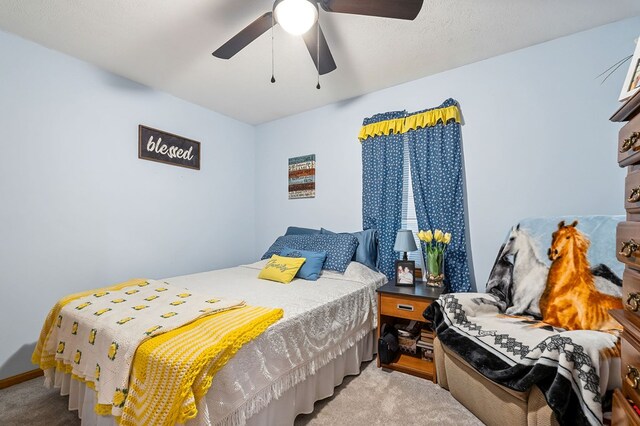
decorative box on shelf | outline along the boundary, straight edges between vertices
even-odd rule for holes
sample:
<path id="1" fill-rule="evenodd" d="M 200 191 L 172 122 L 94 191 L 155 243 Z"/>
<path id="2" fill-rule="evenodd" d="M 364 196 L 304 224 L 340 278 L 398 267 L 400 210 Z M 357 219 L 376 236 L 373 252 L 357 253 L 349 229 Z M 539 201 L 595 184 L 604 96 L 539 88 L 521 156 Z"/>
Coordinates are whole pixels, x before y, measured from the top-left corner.
<path id="1" fill-rule="evenodd" d="M 422 348 L 422 359 L 426 361 L 433 362 L 434 358 L 434 355 L 433 348 L 430 349 Z"/>
<path id="2" fill-rule="evenodd" d="M 420 337 L 420 331 L 422 327 L 422 323 L 415 320 L 405 324 L 403 323 L 396 324 L 396 328 L 398 331 L 398 339 L 399 349 L 403 352 L 413 354 L 415 355 L 417 352 L 417 342 Z"/>
<path id="3" fill-rule="evenodd" d="M 413 336 L 407 337 L 402 336 L 398 335 L 398 342 L 400 351 L 407 353 L 416 354 L 417 349 L 416 345 L 418 338 Z"/>

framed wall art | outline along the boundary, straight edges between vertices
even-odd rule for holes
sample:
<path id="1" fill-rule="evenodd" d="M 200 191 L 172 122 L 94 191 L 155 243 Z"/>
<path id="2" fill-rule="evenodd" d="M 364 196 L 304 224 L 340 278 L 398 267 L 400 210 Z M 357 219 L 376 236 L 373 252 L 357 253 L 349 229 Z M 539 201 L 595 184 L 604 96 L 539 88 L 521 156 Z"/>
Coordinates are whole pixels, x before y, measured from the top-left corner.
<path id="1" fill-rule="evenodd" d="M 622 101 L 634 95 L 640 88 L 640 42 L 637 38 L 635 51 L 632 57 L 628 72 L 620 95 L 619 100 Z"/>
<path id="2" fill-rule="evenodd" d="M 315 173 L 316 163 L 315 154 L 312 154 L 288 159 L 288 199 L 315 198 Z"/>

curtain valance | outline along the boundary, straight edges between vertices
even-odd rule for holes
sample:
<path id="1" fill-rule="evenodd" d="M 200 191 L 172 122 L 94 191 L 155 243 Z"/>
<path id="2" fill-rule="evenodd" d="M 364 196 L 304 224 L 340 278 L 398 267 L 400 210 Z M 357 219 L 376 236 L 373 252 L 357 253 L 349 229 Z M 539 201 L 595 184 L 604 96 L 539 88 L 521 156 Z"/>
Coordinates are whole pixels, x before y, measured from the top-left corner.
<path id="1" fill-rule="evenodd" d="M 446 107 L 434 109 L 400 118 L 396 118 L 374 122 L 369 124 L 363 125 L 359 134 L 358 139 L 362 141 L 370 137 L 375 136 L 404 133 L 413 130 L 426 127 L 432 127 L 440 123 L 445 124 L 450 120 L 460 123 L 461 119 L 460 111 L 457 105 L 452 105 Z"/>

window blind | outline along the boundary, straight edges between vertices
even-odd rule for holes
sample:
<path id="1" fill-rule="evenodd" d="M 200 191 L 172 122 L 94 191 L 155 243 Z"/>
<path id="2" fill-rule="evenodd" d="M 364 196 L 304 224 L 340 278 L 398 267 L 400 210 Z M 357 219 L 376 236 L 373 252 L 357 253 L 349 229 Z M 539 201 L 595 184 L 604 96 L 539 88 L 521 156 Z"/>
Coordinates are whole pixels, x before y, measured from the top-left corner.
<path id="1" fill-rule="evenodd" d="M 417 233 L 419 230 L 412 187 L 410 168 L 410 164 L 408 144 L 408 135 L 406 133 L 403 139 L 404 148 L 403 171 L 403 183 L 402 206 L 402 229 L 408 229 L 412 231 L 418 250 L 414 252 L 409 252 L 408 255 L 409 260 L 413 260 L 417 268 L 422 268 L 422 253 L 420 243 L 417 237 Z"/>

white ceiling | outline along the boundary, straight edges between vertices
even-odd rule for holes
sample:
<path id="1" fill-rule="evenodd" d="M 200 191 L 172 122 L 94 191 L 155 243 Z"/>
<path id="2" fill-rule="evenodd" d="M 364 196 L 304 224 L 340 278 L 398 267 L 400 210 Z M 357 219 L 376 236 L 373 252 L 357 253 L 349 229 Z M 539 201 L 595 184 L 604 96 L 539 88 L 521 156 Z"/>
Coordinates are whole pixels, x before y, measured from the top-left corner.
<path id="1" fill-rule="evenodd" d="M 322 90 L 316 90 L 316 71 L 302 39 L 289 35 L 277 27 L 275 34 L 275 63 L 277 84 L 271 84 L 271 41 L 267 32 L 230 60 L 215 59 L 210 53 L 263 13 L 271 9 L 272 0 L 1 0 L 0 5 L 0 28 L 97 65 L 114 73 L 163 91 L 247 123 L 258 124 L 405 82 L 576 32 L 640 14 L 640 0 L 426 0 L 416 21 L 408 21 L 320 12 L 320 21 L 338 67 L 336 71 L 321 77 Z"/>

